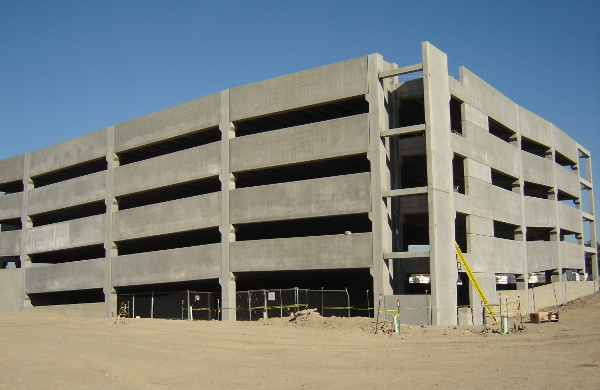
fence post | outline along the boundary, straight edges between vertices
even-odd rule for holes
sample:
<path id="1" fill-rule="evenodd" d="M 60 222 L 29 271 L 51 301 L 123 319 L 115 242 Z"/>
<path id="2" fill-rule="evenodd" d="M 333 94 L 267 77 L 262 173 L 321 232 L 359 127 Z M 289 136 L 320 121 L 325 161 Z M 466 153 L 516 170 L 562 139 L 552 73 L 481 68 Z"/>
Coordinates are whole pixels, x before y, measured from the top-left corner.
<path id="1" fill-rule="evenodd" d="M 283 301 L 282 296 L 281 289 L 279 289 L 280 294 L 279 297 L 280 313 L 280 318 L 284 317 L 283 316 Z"/>
<path id="2" fill-rule="evenodd" d="M 321 304 L 321 314 L 324 318 L 324 290 L 323 292 L 324 287 L 321 287 L 322 294 L 320 295 L 322 295 Z"/>
<path id="3" fill-rule="evenodd" d="M 252 307 L 251 303 L 251 299 L 252 293 L 251 294 L 249 290 L 248 293 L 248 302 L 249 314 L 249 318 L 250 322 L 252 319 L 251 317 L 252 311 L 251 307 Z"/>
<path id="4" fill-rule="evenodd" d="M 263 290 L 264 306 L 263 318 L 268 318 L 268 309 L 267 292 L 264 288 Z"/>
<path id="5" fill-rule="evenodd" d="M 152 290 L 151 301 L 151 317 L 149 318 L 155 318 L 153 317 L 154 307 L 154 290 Z"/>
<path id="6" fill-rule="evenodd" d="M 132 318 L 135 318 L 135 294 L 132 294 Z"/>
<path id="7" fill-rule="evenodd" d="M 187 293 L 187 300 L 188 316 L 188 320 L 189 320 L 193 319 L 191 315 L 192 313 L 190 302 L 190 292 L 188 288 Z"/>
<path id="8" fill-rule="evenodd" d="M 348 314 L 348 318 L 352 317 L 351 316 L 350 307 L 350 301 L 349 294 L 346 286 L 345 291 L 346 289 L 347 299 Z"/>
<path id="9" fill-rule="evenodd" d="M 298 287 L 294 287 L 295 291 L 295 313 L 299 312 L 298 311 L 299 299 Z"/>

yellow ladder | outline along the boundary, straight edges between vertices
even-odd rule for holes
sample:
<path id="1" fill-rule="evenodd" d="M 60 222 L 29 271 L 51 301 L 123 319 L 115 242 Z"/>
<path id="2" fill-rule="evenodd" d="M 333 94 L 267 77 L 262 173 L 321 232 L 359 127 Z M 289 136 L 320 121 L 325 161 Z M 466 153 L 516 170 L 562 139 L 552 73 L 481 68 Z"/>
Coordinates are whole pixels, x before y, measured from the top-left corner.
<path id="1" fill-rule="evenodd" d="M 455 246 L 456 254 L 470 280 L 477 292 L 479 296 L 491 318 L 493 326 L 497 323 L 493 310 L 486 297 L 478 282 L 477 281 L 475 276 L 471 270 L 458 244 L 455 241 Z"/>

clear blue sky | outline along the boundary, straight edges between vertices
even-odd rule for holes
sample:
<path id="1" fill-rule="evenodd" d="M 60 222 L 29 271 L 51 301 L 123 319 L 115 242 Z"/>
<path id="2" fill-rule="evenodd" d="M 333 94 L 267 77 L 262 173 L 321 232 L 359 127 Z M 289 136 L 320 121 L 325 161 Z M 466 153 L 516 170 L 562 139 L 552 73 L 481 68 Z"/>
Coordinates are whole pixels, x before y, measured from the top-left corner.
<path id="1" fill-rule="evenodd" d="M 595 158 L 595 176 L 600 178 L 600 1 L 595 1 L 354 1 L 132 1 L 34 1 L 0 0 L 0 159 L 24 153 L 148 113 L 228 88 L 376 52 L 381 53 L 386 60 L 404 65 L 420 62 L 420 41 L 427 40 L 449 55 L 450 74 L 457 75 L 457 66 L 464 65 L 520 105 L 550 121 L 590 149 Z"/>

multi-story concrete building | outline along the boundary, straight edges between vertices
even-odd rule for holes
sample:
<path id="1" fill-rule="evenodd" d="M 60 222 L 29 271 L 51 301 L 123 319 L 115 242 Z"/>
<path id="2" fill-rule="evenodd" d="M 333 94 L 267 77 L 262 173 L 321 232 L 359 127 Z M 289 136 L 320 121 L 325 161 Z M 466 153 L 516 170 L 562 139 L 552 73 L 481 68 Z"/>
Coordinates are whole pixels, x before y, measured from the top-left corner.
<path id="1" fill-rule="evenodd" d="M 117 310 L 117 294 L 166 288 L 221 292 L 224 319 L 235 319 L 235 290 L 273 287 L 348 288 L 352 296 L 377 298 L 411 307 L 426 302 L 429 320 L 436 324 L 456 324 L 458 304 L 481 304 L 455 258 L 455 240 L 461 246 L 484 291 L 493 299 L 502 287 L 529 300 L 530 274 L 545 273 L 547 283 L 558 282 L 560 301 L 598 289 L 596 252 L 583 244 L 584 227 L 591 232 L 591 243 L 596 241 L 590 154 L 586 149 L 550 123 L 514 103 L 463 67 L 458 80 L 448 75 L 446 55 L 424 41 L 421 63 L 399 67 L 375 54 L 227 90 L 77 137 L 33 152 L 0 161 L 0 254 L 3 266 L 0 272 L 0 311 L 75 309 L 78 314 L 108 316 Z M 516 284 L 498 284 L 497 274 L 515 274 Z M 566 281 L 573 272 L 590 281 Z M 586 271 L 585 254 L 593 256 L 592 269 Z M 406 316 L 405 321 L 424 322 L 424 316 Z"/>

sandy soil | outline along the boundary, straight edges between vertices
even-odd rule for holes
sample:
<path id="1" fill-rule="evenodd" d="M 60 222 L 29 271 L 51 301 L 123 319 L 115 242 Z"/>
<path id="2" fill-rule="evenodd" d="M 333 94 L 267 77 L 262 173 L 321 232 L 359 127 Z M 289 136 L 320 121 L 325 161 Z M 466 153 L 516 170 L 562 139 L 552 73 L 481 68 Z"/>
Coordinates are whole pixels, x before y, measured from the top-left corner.
<path id="1" fill-rule="evenodd" d="M 314 313 L 299 318 L 293 323 L 284 318 L 256 322 L 214 322 L 135 319 L 128 325 L 115 325 L 111 319 L 74 319 L 52 314 L 0 314 L 0 389 L 139 389 L 148 388 L 247 389 L 251 388 L 312 389 L 466 388 L 471 389 L 510 388 L 546 389 L 551 388 L 600 388 L 600 293 L 569 304 L 561 310 L 560 322 L 536 324 L 526 323 L 525 332 L 506 335 L 481 332 L 482 327 L 403 327 L 401 336 L 384 332 L 374 333 L 374 320 L 366 318 L 323 318 Z"/>

